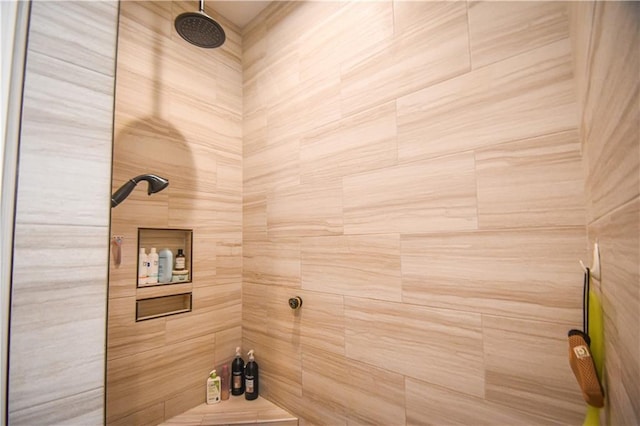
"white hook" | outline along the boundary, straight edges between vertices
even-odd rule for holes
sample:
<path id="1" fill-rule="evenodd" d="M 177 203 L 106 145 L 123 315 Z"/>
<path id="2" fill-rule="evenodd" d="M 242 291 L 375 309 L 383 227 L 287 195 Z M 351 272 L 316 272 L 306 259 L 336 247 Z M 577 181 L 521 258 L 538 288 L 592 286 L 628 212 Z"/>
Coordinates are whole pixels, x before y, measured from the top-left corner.
<path id="1" fill-rule="evenodd" d="M 599 281 L 601 280 L 600 261 L 599 245 L 597 239 L 594 244 L 593 251 L 593 257 L 590 270 L 589 270 L 591 277 Z M 580 263 L 584 271 L 587 272 L 587 268 L 584 264 L 582 260 L 579 260 Z"/>

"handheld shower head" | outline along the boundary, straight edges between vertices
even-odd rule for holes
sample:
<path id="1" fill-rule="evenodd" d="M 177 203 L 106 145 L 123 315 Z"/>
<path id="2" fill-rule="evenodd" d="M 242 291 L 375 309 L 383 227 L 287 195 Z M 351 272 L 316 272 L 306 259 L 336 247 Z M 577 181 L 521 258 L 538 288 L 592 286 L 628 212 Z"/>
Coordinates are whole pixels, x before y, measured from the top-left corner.
<path id="1" fill-rule="evenodd" d="M 138 183 L 143 180 L 148 182 L 148 195 L 159 192 L 166 188 L 169 184 L 168 180 L 153 174 L 143 174 L 145 175 L 140 175 L 130 180 L 120 187 L 112 196 L 111 203 L 111 207 L 114 208 L 127 198 Z"/>

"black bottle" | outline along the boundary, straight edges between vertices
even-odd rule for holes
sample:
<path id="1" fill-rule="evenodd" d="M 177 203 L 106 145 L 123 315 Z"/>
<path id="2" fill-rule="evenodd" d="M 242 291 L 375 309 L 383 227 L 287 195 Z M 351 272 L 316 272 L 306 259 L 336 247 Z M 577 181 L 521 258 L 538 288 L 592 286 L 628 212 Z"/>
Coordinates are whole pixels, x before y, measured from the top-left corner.
<path id="1" fill-rule="evenodd" d="M 240 347 L 236 347 L 236 356 L 232 363 L 232 381 L 231 392 L 233 396 L 242 395 L 245 391 L 244 369 L 245 365 L 240 353 Z"/>
<path id="2" fill-rule="evenodd" d="M 255 361 L 254 356 L 254 351 L 250 350 L 248 353 L 249 359 L 246 365 L 245 370 L 245 396 L 246 400 L 254 400 L 258 398 L 259 394 L 259 376 L 258 365 Z"/>

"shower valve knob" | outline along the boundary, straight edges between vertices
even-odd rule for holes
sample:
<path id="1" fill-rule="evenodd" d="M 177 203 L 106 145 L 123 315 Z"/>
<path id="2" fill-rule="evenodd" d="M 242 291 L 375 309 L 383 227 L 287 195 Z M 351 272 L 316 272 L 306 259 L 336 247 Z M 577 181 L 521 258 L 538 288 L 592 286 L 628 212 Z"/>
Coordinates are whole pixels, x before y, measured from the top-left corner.
<path id="1" fill-rule="evenodd" d="M 301 307 L 302 305 L 302 300 L 300 297 L 296 296 L 297 297 L 290 298 L 288 301 L 289 305 L 291 309 L 295 310 Z"/>

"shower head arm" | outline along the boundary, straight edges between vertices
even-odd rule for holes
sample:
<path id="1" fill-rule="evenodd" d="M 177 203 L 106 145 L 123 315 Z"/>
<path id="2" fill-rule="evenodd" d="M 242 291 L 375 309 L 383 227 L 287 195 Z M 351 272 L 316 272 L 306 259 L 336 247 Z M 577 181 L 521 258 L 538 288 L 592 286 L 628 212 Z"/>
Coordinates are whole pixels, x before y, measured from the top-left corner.
<path id="1" fill-rule="evenodd" d="M 169 182 L 165 179 L 156 175 L 150 174 L 143 174 L 131 179 L 121 186 L 111 197 L 111 208 L 115 207 L 127 198 L 139 182 L 144 180 L 148 182 L 148 195 L 161 191 L 168 186 Z"/>
<path id="2" fill-rule="evenodd" d="M 199 10 L 201 13 L 205 13 L 204 6 L 204 0 L 200 0 L 199 4 L 200 6 L 199 5 Z"/>

